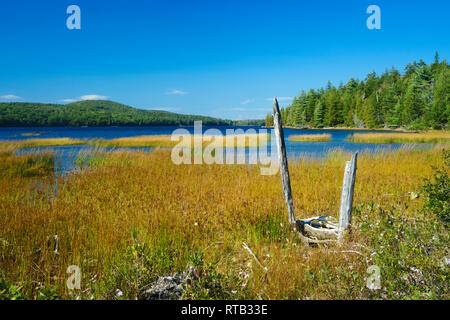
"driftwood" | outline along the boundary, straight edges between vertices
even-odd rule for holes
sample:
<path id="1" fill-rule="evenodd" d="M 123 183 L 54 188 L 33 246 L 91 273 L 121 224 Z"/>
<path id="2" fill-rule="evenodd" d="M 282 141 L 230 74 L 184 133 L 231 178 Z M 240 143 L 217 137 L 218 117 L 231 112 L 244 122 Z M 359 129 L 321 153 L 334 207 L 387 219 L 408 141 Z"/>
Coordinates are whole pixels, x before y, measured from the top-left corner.
<path id="1" fill-rule="evenodd" d="M 268 270 L 268 268 L 263 266 L 262 264 L 253 252 L 244 241 L 243 243 L 243 248 L 249 252 L 250 254 L 255 260 L 262 269 L 267 272 Z"/>
<path id="2" fill-rule="evenodd" d="M 279 164 L 280 166 L 280 171 L 282 182 L 283 193 L 287 204 L 289 217 L 289 221 L 290 225 L 295 225 L 296 221 L 294 212 L 294 208 L 291 189 L 287 158 L 284 137 L 284 133 L 282 127 L 282 123 L 281 116 L 278 103 L 276 98 L 274 98 L 274 104 L 273 108 L 274 112 L 274 125 L 277 147 Z"/>
<path id="3" fill-rule="evenodd" d="M 294 206 L 292 196 L 286 151 L 282 126 L 281 115 L 278 103 L 276 98 L 274 98 L 273 114 L 274 116 L 274 127 L 276 139 L 283 193 L 288 208 L 289 220 L 290 225 L 298 231 L 297 235 L 303 241 L 309 243 L 324 243 L 336 241 L 342 237 L 346 229 L 348 229 L 351 223 L 351 217 L 355 179 L 356 173 L 357 153 L 353 154 L 350 161 L 346 162 L 341 199 L 339 218 L 339 225 L 332 221 L 334 218 L 325 215 L 301 220 L 296 220 L 294 212 Z"/>
<path id="4" fill-rule="evenodd" d="M 345 172 L 343 182 L 340 211 L 339 216 L 339 228 L 341 232 L 346 230 L 350 226 L 351 220 L 351 216 L 353 200 L 354 188 L 356 172 L 357 157 L 358 153 L 354 153 L 350 161 L 346 162 Z"/>

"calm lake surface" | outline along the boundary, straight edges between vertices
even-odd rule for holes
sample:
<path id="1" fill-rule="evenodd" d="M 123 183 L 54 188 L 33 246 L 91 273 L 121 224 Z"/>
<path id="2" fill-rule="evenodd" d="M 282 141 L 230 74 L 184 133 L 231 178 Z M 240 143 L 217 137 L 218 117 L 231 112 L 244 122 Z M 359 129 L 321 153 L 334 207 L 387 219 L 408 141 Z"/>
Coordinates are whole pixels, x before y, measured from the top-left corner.
<path id="1" fill-rule="evenodd" d="M 371 144 L 353 143 L 346 140 L 347 136 L 357 133 L 381 132 L 379 131 L 357 130 L 300 130 L 285 128 L 284 131 L 286 142 L 287 153 L 289 158 L 297 158 L 303 156 L 319 158 L 324 157 L 329 151 L 340 149 L 346 152 L 369 152 L 392 151 L 401 147 L 405 144 Z M 83 139 L 101 138 L 108 139 L 141 135 L 170 135 L 175 129 L 183 128 L 194 134 L 194 126 L 183 127 L 169 126 L 161 126 L 159 127 L 25 127 L 0 128 L 0 140 L 23 140 L 33 138 L 58 138 L 65 137 Z M 95 150 L 95 147 L 84 145 L 71 146 L 45 147 L 38 148 L 41 150 L 51 150 L 55 152 L 61 171 L 65 172 L 71 170 L 75 167 L 74 161 L 79 153 L 89 152 Z M 288 141 L 289 135 L 312 134 L 322 134 L 325 133 L 330 134 L 332 138 L 329 142 L 292 142 Z M 242 129 L 245 131 L 252 128 L 258 132 L 263 129 L 261 127 L 247 126 L 243 127 L 219 126 L 215 127 L 203 126 L 203 132 L 212 128 L 217 129 L 225 135 L 227 129 Z M 151 148 L 126 148 L 131 149 L 149 150 Z M 39 135 L 29 137 L 29 134 L 39 133 Z M 273 134 L 273 130 L 267 128 L 267 130 Z M 26 149 L 20 152 L 27 152 Z M 428 146 L 422 145 L 421 148 Z M 270 144 L 268 148 L 270 153 Z"/>

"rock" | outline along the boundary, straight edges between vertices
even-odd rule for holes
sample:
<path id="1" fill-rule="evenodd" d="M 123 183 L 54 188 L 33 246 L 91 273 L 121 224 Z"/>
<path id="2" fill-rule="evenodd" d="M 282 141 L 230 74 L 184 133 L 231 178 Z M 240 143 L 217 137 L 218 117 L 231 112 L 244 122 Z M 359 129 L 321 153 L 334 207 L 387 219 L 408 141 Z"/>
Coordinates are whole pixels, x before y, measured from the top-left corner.
<path id="1" fill-rule="evenodd" d="M 191 266 L 188 270 L 182 273 L 159 277 L 151 286 L 151 287 L 145 290 L 139 295 L 139 299 L 144 300 L 179 300 L 185 288 L 186 284 L 190 284 L 194 280 L 198 278 L 198 273 L 197 269 Z"/>

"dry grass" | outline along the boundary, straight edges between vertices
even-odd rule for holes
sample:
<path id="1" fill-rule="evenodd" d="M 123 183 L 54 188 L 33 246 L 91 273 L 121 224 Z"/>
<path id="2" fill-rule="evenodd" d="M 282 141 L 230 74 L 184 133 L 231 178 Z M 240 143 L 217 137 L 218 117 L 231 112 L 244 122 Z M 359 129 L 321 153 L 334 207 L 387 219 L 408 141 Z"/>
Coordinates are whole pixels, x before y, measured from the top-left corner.
<path id="1" fill-rule="evenodd" d="M 435 149 L 427 151 L 403 150 L 375 155 L 363 154 L 359 156 L 355 196 L 354 228 L 342 245 L 309 247 L 296 240 L 287 227 L 287 215 L 279 176 L 262 176 L 257 166 L 235 165 L 175 165 L 170 160 L 170 151 L 163 150 L 129 153 L 121 151 L 108 155 L 109 161 L 69 176 L 54 199 L 49 201 L 47 193 L 24 187 L 18 181 L 0 178 L 0 271 L 7 281 L 22 287 L 22 292 L 29 298 L 35 297 L 45 289 L 56 285 L 55 294 L 64 298 L 98 298 L 115 299 L 117 290 L 121 290 L 126 298 L 134 298 L 141 288 L 159 275 L 185 270 L 192 261 L 214 267 L 218 274 L 227 274 L 231 279 L 223 289 L 230 298 L 271 299 L 338 299 L 369 298 L 374 295 L 365 286 L 366 270 L 373 262 L 377 242 L 363 233 L 364 225 L 377 224 L 387 215 L 376 209 L 377 204 L 388 210 L 395 208 L 394 217 L 417 220 L 422 198 L 412 200 L 407 196 L 409 192 L 417 192 L 423 178 L 431 176 L 431 166 L 440 163 L 440 150 Z M 323 161 L 304 159 L 291 165 L 291 179 L 297 219 L 326 213 L 337 216 L 345 162 L 351 156 L 336 151 Z M 76 291 L 71 295 L 65 286 L 67 266 L 77 264 L 82 270 L 82 291 Z M 263 270 L 242 246 L 245 241 L 268 271 Z M 58 235 L 59 241 L 56 253 L 52 235 Z M 338 253 L 347 250 L 354 250 L 361 253 Z M 414 251 L 410 255 L 426 258 Z"/>
<path id="2" fill-rule="evenodd" d="M 84 144 L 87 142 L 79 139 L 65 138 L 41 138 L 39 139 L 34 139 L 18 140 L 14 141 L 6 140 L 0 141 L 0 148 L 30 148 L 48 146 L 56 146 L 75 145 Z"/>
<path id="3" fill-rule="evenodd" d="M 326 142 L 331 140 L 331 135 L 329 134 L 308 134 L 306 135 L 293 135 L 289 136 L 289 141 L 298 142 Z"/>
<path id="4" fill-rule="evenodd" d="M 177 145 L 185 147 L 193 147 L 196 142 L 202 143 L 203 147 L 211 143 L 218 144 L 229 147 L 257 147 L 266 143 L 266 141 L 270 141 L 270 135 L 266 134 L 248 134 L 246 135 L 209 136 L 205 135 L 202 137 L 195 137 L 192 135 L 188 135 L 180 137 L 179 140 L 173 141 L 171 135 L 149 135 L 118 138 L 109 140 L 101 139 L 91 141 L 90 143 L 96 145 L 104 147 L 172 147 Z"/>
<path id="5" fill-rule="evenodd" d="M 365 134 L 360 133 L 349 136 L 348 140 L 352 142 L 365 143 L 450 143 L 450 131 L 430 131 L 423 133 L 363 133 Z"/>

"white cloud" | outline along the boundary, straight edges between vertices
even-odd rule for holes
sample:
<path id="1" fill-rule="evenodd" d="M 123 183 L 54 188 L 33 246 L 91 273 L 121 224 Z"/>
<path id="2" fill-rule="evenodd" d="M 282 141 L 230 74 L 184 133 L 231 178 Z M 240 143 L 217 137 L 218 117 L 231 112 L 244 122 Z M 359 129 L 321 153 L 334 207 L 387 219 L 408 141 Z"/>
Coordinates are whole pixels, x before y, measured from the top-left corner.
<path id="1" fill-rule="evenodd" d="M 81 100 L 106 100 L 107 98 L 106 96 L 98 95 L 85 95 L 80 97 Z"/>
<path id="2" fill-rule="evenodd" d="M 78 101 L 75 99 L 60 99 L 62 100 L 58 100 L 58 102 L 69 103 Z"/>
<path id="3" fill-rule="evenodd" d="M 11 94 L 6 94 L 8 95 L 4 95 L 0 97 L 1 98 L 7 100 L 12 100 L 21 99 L 21 97 Z"/>
<path id="4" fill-rule="evenodd" d="M 245 100 L 240 103 L 241 105 L 245 105 L 250 103 L 254 101 L 254 99 L 247 99 Z"/>
<path id="5" fill-rule="evenodd" d="M 173 95 L 184 95 L 188 93 L 188 92 L 182 90 L 174 89 L 173 89 L 168 91 L 167 90 L 166 94 Z"/>
<path id="6" fill-rule="evenodd" d="M 290 101 L 294 98 L 290 97 L 276 97 L 278 102 L 283 101 Z M 273 101 L 273 98 L 266 98 L 266 101 Z"/>

